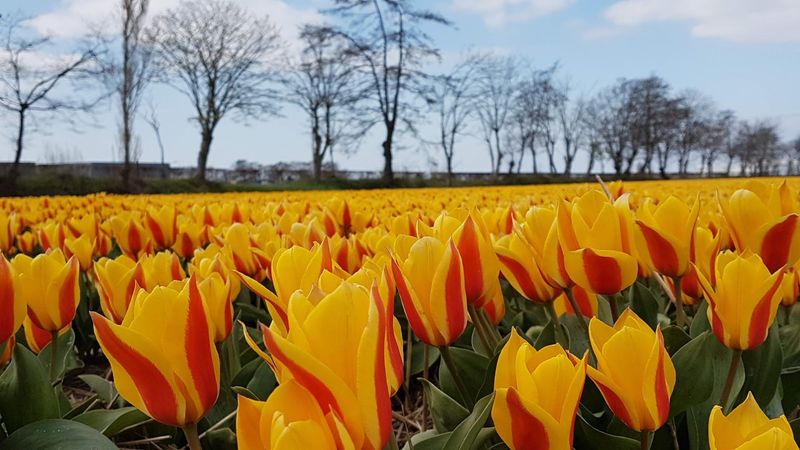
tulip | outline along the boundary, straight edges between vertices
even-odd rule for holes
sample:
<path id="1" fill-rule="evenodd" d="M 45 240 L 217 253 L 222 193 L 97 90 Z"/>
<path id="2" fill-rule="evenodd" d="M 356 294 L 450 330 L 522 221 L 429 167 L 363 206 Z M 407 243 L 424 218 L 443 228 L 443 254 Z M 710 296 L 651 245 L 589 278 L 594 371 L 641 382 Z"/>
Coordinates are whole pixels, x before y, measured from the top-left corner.
<path id="1" fill-rule="evenodd" d="M 525 298 L 535 303 L 544 304 L 551 302 L 561 294 L 561 289 L 548 283 L 538 264 L 532 247 L 516 232 L 502 237 L 495 242 L 495 250 L 501 265 L 501 270 L 505 279 Z"/>
<path id="2" fill-rule="evenodd" d="M 147 232 L 139 222 L 137 218 L 130 215 L 124 215 L 120 214 L 112 217 L 109 222 L 112 234 L 120 249 L 128 256 L 135 257 L 142 253 L 153 253 L 153 243 Z"/>
<path id="3" fill-rule="evenodd" d="M 635 431 L 650 432 L 660 428 L 668 419 L 670 407 L 670 396 L 675 385 L 676 373 L 672 362 L 664 346 L 664 340 L 659 326 L 655 332 L 630 309 L 625 309 L 612 328 L 596 318 L 590 320 L 590 341 L 597 359 L 597 368 L 588 367 L 588 375 L 595 383 L 614 414 L 627 426 Z"/>
<path id="4" fill-rule="evenodd" d="M 232 263 L 226 261 L 221 253 L 216 253 L 213 257 L 196 259 L 189 265 L 189 270 L 190 274 L 197 274 L 201 279 L 206 278 L 216 273 L 226 282 L 230 284 L 229 300 L 232 302 L 239 294 L 241 288 L 241 284 L 238 277 L 235 277 L 231 267 Z"/>
<path id="5" fill-rule="evenodd" d="M 166 249 L 171 247 L 175 242 L 177 230 L 177 217 L 175 208 L 171 206 L 163 206 L 159 209 L 151 208 L 145 213 L 144 222 L 152 238 L 156 250 Z"/>
<path id="6" fill-rule="evenodd" d="M 692 239 L 700 208 L 699 197 L 691 208 L 684 202 L 673 196 L 669 196 L 666 200 L 657 205 L 648 200 L 637 212 L 636 223 L 645 245 L 639 246 L 645 253 L 653 268 L 658 272 L 666 276 L 674 278 L 684 275 L 689 268 Z"/>
<path id="7" fill-rule="evenodd" d="M 294 379 L 317 400 L 313 403 L 293 401 L 306 410 L 315 408 L 314 403 L 321 407 L 323 416 L 341 420 L 341 429 L 350 436 L 356 449 L 384 449 L 391 432 L 391 407 L 388 380 L 390 375 L 386 373 L 385 350 L 387 335 L 385 309 L 376 288 L 370 293 L 362 287 L 344 282 L 333 292 L 326 295 L 315 305 L 300 293 L 292 297 L 289 310 L 289 322 L 293 324 L 285 338 L 269 328 L 262 326 L 261 331 L 268 353 L 263 352 L 245 332 L 248 344 L 272 366 L 280 385 Z M 348 336 L 348 339 L 331 339 L 331 336 Z"/>
<path id="8" fill-rule="evenodd" d="M 548 284 L 565 289 L 571 288 L 574 284 L 566 270 L 563 251 L 558 238 L 558 228 L 556 218 L 556 210 L 542 207 L 533 207 L 527 213 L 524 221 L 519 228 L 520 236 L 522 236 L 530 247 L 541 270 Z"/>
<path id="9" fill-rule="evenodd" d="M 625 214 L 629 212 L 626 195 L 612 203 L 601 191 L 592 190 L 575 200 L 571 205 L 562 201 L 557 214 L 558 234 L 564 253 L 566 271 L 575 283 L 588 291 L 598 294 L 611 295 L 618 293 L 632 284 L 637 277 L 638 271 L 637 259 L 632 255 L 631 231 L 625 219 Z"/>
<path id="10" fill-rule="evenodd" d="M 140 290 L 123 322 L 118 325 L 98 314 L 92 313 L 95 335 L 105 355 L 111 364 L 115 385 L 122 398 L 157 421 L 167 425 L 183 427 L 188 436 L 196 425 L 215 404 L 219 390 L 219 358 L 214 345 L 209 313 L 201 297 L 196 278 L 192 278 L 181 291 L 159 286 L 150 293 Z"/>
<path id="11" fill-rule="evenodd" d="M 289 298 L 297 290 L 307 291 L 319 278 L 323 270 L 334 271 L 334 265 L 328 241 L 326 240 L 309 250 L 301 247 L 294 247 L 278 250 L 272 260 L 272 275 L 274 288 L 281 305 L 288 305 Z"/>
<path id="12" fill-rule="evenodd" d="M 355 236 L 348 238 L 340 238 L 331 240 L 331 252 L 337 263 L 342 269 L 349 273 L 355 273 L 361 266 L 365 257 L 368 255 L 368 251 Z"/>
<path id="13" fill-rule="evenodd" d="M 14 245 L 15 229 L 15 221 L 16 219 L 14 214 L 9 214 L 4 211 L 0 211 L 0 253 L 7 254 L 11 253 Z"/>
<path id="14" fill-rule="evenodd" d="M 690 259 L 692 263 L 689 269 L 682 278 L 681 283 L 681 291 L 684 297 L 683 299 L 684 303 L 693 304 L 703 298 L 703 291 L 697 273 L 700 272 L 715 285 L 716 267 L 716 259 L 720 249 L 720 235 L 714 236 L 710 230 L 702 227 L 696 227 L 692 241 Z"/>
<path id="15" fill-rule="evenodd" d="M 17 246 L 20 252 L 28 254 L 33 253 L 38 243 L 38 239 L 35 233 L 30 231 L 26 231 L 17 237 Z"/>
<path id="16" fill-rule="evenodd" d="M 15 295 L 28 305 L 28 315 L 36 326 L 49 332 L 54 333 L 70 325 L 75 315 L 80 300 L 79 273 L 80 266 L 77 258 L 73 257 L 67 261 L 59 248 L 39 255 L 33 258 L 23 254 L 18 255 L 10 262 L 15 272 L 14 285 Z"/>
<path id="17" fill-rule="evenodd" d="M 444 244 L 432 237 L 422 237 L 411 247 L 408 257 L 402 261 L 392 259 L 392 270 L 403 306 L 412 329 L 418 338 L 429 345 L 440 347 L 450 345 L 458 339 L 466 328 L 467 310 L 463 268 L 459 251 L 452 241 Z"/>
<path id="18" fill-rule="evenodd" d="M 139 262 L 145 275 L 145 285 L 140 286 L 149 291 L 153 290 L 156 286 L 165 286 L 174 281 L 183 280 L 186 276 L 185 272 L 177 255 L 173 253 L 164 251 L 142 257 Z"/>
<path id="19" fill-rule="evenodd" d="M 558 344 L 547 346 L 538 351 L 514 331 L 498 357 L 494 385 L 496 395 L 492 409 L 492 416 L 497 432 L 511 450 L 554 450 L 559 449 L 568 450 L 573 448 L 573 432 L 577 410 L 584 385 L 587 364 L 585 359 L 577 361 Z"/>
<path id="20" fill-rule="evenodd" d="M 198 287 L 206 304 L 209 316 L 213 327 L 214 343 L 220 343 L 226 340 L 232 331 L 233 325 L 233 307 L 231 295 L 230 296 L 232 282 L 230 278 L 226 279 L 222 277 L 219 273 L 213 272 L 206 276 L 202 277 L 198 283 Z"/>
<path id="21" fill-rule="evenodd" d="M 716 260 L 716 282 L 714 286 L 701 272 L 699 278 L 708 302 L 707 312 L 712 331 L 723 345 L 736 350 L 747 350 L 757 347 L 767 339 L 768 331 L 776 316 L 781 297 L 781 285 L 784 275 L 782 271 L 772 274 L 759 255 L 748 252 L 742 255 L 727 251 L 719 254 Z"/>
<path id="22" fill-rule="evenodd" d="M 52 342 L 54 334 L 35 325 L 28 316 L 23 320 L 23 329 L 27 345 L 32 352 L 38 354 Z M 69 325 L 56 333 L 60 336 L 69 331 L 70 327 Z"/>
<path id="23" fill-rule="evenodd" d="M 781 290 L 782 294 L 781 299 L 781 305 L 785 307 L 791 307 L 796 304 L 800 295 L 800 272 L 798 272 L 798 268 L 796 266 L 786 270 Z"/>
<path id="24" fill-rule="evenodd" d="M 89 270 L 92 266 L 95 247 L 95 241 L 87 235 L 83 235 L 77 238 L 66 238 L 64 242 L 64 252 L 67 257 L 75 256 L 79 262 L 81 270 L 85 272 Z"/>
<path id="25" fill-rule="evenodd" d="M 65 230 L 62 224 L 55 222 L 49 222 L 42 225 L 37 232 L 39 242 L 43 250 L 58 249 L 63 249 L 66 237 Z"/>
<path id="26" fill-rule="evenodd" d="M 487 296 L 492 293 L 500 271 L 500 264 L 496 255 L 485 227 L 481 222 L 481 217 L 476 213 L 469 215 L 460 227 L 454 232 L 452 236 L 461 257 L 465 276 L 465 289 L 468 303 L 481 307 L 483 303 L 490 300 Z"/>
<path id="27" fill-rule="evenodd" d="M 179 226 L 172 248 L 178 255 L 185 259 L 191 258 L 196 249 L 201 248 L 204 244 L 208 242 L 207 235 L 207 229 L 205 225 L 188 222 Z"/>
<path id="28" fill-rule="evenodd" d="M 228 228 L 224 235 L 222 251 L 234 263 L 234 267 L 239 271 L 257 279 L 260 281 L 264 279 L 267 273 L 262 259 L 268 259 L 254 246 L 249 230 L 245 224 L 237 223 Z"/>
<path id="29" fill-rule="evenodd" d="M 800 228 L 797 223 L 800 216 L 788 186 L 785 181 L 780 186 L 756 191 L 745 189 L 736 190 L 728 199 L 719 198 L 719 203 L 729 228 L 734 245 L 739 252 L 750 251 L 759 254 L 770 272 L 774 272 L 784 267 L 793 265 L 800 256 Z"/>
<path id="30" fill-rule="evenodd" d="M 100 304 L 104 315 L 115 323 L 120 324 L 123 320 L 137 286 L 142 287 L 147 286 L 144 272 L 141 265 L 124 254 L 114 259 L 102 258 L 94 264 L 95 283 L 100 299 Z"/>
<path id="31" fill-rule="evenodd" d="M 277 387 L 264 402 L 253 400 L 239 395 L 236 423 L 236 431 L 237 445 L 240 450 L 292 450 L 305 448 L 322 450 L 355 449 L 353 439 L 338 416 L 332 414 L 328 419 L 318 400 L 305 388 L 295 380 L 288 380 Z"/>
<path id="32" fill-rule="evenodd" d="M 784 415 L 771 419 L 761 410 L 752 393 L 748 393 L 746 400 L 729 414 L 725 415 L 721 406 L 715 406 L 710 413 L 708 425 L 709 450 L 798 450 L 798 446 L 794 438 L 792 429 L 787 419 Z"/>
<path id="33" fill-rule="evenodd" d="M 11 265 L 6 259 L 4 255 L 0 254 L 0 346 L 12 339 L 22 323 L 26 315 L 26 305 L 25 300 L 20 294 L 15 292 L 14 280 L 15 276 Z"/>

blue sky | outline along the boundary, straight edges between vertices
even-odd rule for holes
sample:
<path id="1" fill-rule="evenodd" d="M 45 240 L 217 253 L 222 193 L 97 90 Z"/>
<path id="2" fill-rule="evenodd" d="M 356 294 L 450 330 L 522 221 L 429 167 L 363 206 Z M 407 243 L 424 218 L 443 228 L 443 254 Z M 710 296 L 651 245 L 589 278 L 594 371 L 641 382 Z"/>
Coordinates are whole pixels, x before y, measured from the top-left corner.
<path id="1" fill-rule="evenodd" d="M 721 108 L 733 109 L 744 119 L 766 118 L 777 122 L 786 139 L 800 136 L 800 91 L 797 84 L 800 64 L 800 3 L 795 0 L 624 0 L 617 1 L 579 0 L 430 0 L 423 3 L 449 17 L 457 27 L 430 29 L 442 50 L 445 67 L 468 49 L 487 49 L 523 55 L 541 68 L 557 61 L 579 91 L 591 93 L 621 77 L 641 77 L 656 73 L 677 89 L 696 88 L 713 98 Z M 215 138 L 208 164 L 214 167 L 229 167 L 237 158 L 266 163 L 309 159 L 308 138 L 303 116 L 291 106 L 284 107 L 282 117 L 244 124 L 224 119 Z M 39 130 L 29 136 L 23 160 L 44 161 L 51 155 L 69 154 L 84 161 L 107 161 L 115 159 L 116 110 L 113 105 L 102 105 L 89 123 L 69 127 L 52 120 L 38 122 Z M 66 42 L 83 34 L 87 23 L 102 21 L 108 14 L 113 0 L 4 0 L 0 13 L 19 11 L 34 18 L 30 25 L 41 32 L 47 32 Z M 168 163 L 181 166 L 194 165 L 200 135 L 192 122 L 188 100 L 167 86 L 153 86 L 150 95 L 159 110 Z M 234 0 L 261 13 L 270 13 L 290 42 L 299 23 L 319 18 L 316 9 L 328 5 L 324 0 Z M 479 139 L 464 136 L 457 151 L 456 170 L 487 171 L 490 160 Z M 442 160 L 436 150 L 420 150 L 414 141 L 405 140 L 396 160 L 398 169 L 427 170 Z M 369 170 L 382 168 L 378 137 L 367 139 L 358 154 L 337 157 L 337 162 L 345 168 Z M 156 161 L 160 158 L 152 131 L 140 120 L 136 128 L 142 144 L 142 161 Z M 0 115 L 0 130 L 8 139 L 0 158 L 7 160 L 12 156 L 11 136 L 14 124 L 9 117 Z M 155 11 L 174 4 L 179 0 L 151 0 Z M 583 169 L 583 158 L 578 158 L 576 170 Z M 433 140 L 434 129 L 422 129 Z"/>

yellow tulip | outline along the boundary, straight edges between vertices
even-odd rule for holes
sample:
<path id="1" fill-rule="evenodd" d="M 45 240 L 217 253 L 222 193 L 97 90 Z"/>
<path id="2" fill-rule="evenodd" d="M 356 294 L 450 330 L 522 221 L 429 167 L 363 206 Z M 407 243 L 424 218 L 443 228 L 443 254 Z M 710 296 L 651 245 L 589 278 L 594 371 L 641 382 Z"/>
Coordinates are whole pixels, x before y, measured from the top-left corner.
<path id="1" fill-rule="evenodd" d="M 655 332 L 630 309 L 626 308 L 612 328 L 596 318 L 591 318 L 589 330 L 591 344 L 597 359 L 597 368 L 588 367 L 588 375 L 595 383 L 614 414 L 627 426 L 636 431 L 654 431 L 661 427 L 667 420 L 670 408 L 670 397 L 675 385 L 676 375 L 675 368 L 664 346 L 664 340 L 659 327 Z"/>
<path id="2" fill-rule="evenodd" d="M 670 196 L 657 205 L 651 200 L 646 201 L 636 214 L 636 222 L 640 238 L 644 244 L 639 247 L 644 253 L 651 266 L 658 272 L 669 277 L 678 277 L 684 275 L 689 268 L 692 238 L 700 209 L 700 202 L 698 197 L 691 208 L 684 202 L 674 196 Z"/>
<path id="3" fill-rule="evenodd" d="M 626 196 L 619 198 L 612 204 L 604 194 L 593 189 L 577 199 L 571 205 L 563 201 L 559 208 L 557 216 L 558 226 L 558 234 L 564 253 L 566 271 L 576 284 L 593 293 L 608 295 L 615 294 L 633 284 L 638 274 L 638 262 L 632 254 L 631 231 L 625 217 L 629 212 Z"/>
<path id="4" fill-rule="evenodd" d="M 67 261 L 60 249 L 54 249 L 33 258 L 22 254 L 16 256 L 11 263 L 15 273 L 14 284 L 15 294 L 28 305 L 28 315 L 34 324 L 43 329 L 50 332 L 56 332 L 70 325 L 75 315 L 80 300 L 79 273 L 80 266 L 77 258 L 73 257 Z"/>
<path id="5" fill-rule="evenodd" d="M 12 339 L 22 323 L 26 315 L 26 306 L 25 299 L 15 292 L 14 282 L 15 274 L 10 264 L 6 259 L 4 255 L 0 254 L 0 346 Z"/>
<path id="6" fill-rule="evenodd" d="M 354 449 L 384 449 L 391 432 L 391 407 L 385 359 L 387 332 L 384 306 L 375 289 L 371 295 L 362 287 L 344 282 L 333 292 L 326 295 L 315 305 L 299 292 L 293 296 L 289 305 L 288 318 L 292 325 L 285 338 L 267 327 L 261 326 L 264 342 L 269 353 L 263 352 L 245 332 L 245 337 L 252 348 L 272 366 L 281 385 L 293 379 L 314 397 L 324 416 L 338 419 L 352 440 Z M 299 406 L 313 410 L 316 405 L 294 402 Z M 348 339 L 331 339 L 331 336 L 348 336 Z"/>
<path id="7" fill-rule="evenodd" d="M 38 239 L 35 233 L 30 231 L 26 231 L 17 237 L 17 246 L 19 251 L 23 253 L 29 254 L 33 252 L 38 243 Z"/>
<path id="8" fill-rule="evenodd" d="M 171 281 L 183 280 L 186 276 L 185 272 L 177 255 L 173 253 L 164 251 L 156 253 L 152 255 L 146 255 L 138 260 L 144 273 L 145 286 L 140 286 L 149 292 L 158 286 L 167 286 Z"/>
<path id="9" fill-rule="evenodd" d="M 752 394 L 748 393 L 746 400 L 726 416 L 723 412 L 721 406 L 715 406 L 711 412 L 708 424 L 708 436 L 710 450 L 798 450 L 798 446 L 794 438 L 791 426 L 784 415 L 771 419 L 762 411 Z"/>
<path id="10" fill-rule="evenodd" d="M 699 272 L 699 278 L 708 302 L 707 313 L 712 330 L 722 344 L 732 349 L 745 350 L 755 348 L 766 340 L 769 328 L 775 319 L 781 299 L 781 285 L 784 275 L 782 271 L 772 274 L 758 254 L 747 252 L 742 255 L 727 251 L 718 255 L 716 262 L 716 283 L 712 284 L 703 274 Z"/>
<path id="11" fill-rule="evenodd" d="M 95 334 L 102 349 L 111 364 L 115 385 L 121 397 L 157 421 L 169 425 L 181 427 L 199 422 L 216 402 L 219 389 L 219 359 L 213 341 L 213 332 L 207 308 L 202 300 L 196 281 L 192 279 L 181 291 L 160 286 L 150 293 L 140 290 L 122 324 L 118 325 L 98 314 L 92 313 Z"/>
<path id="12" fill-rule="evenodd" d="M 759 254 L 770 272 L 774 272 L 797 261 L 800 256 L 800 228 L 798 224 L 799 215 L 793 193 L 785 181 L 776 187 L 757 189 L 754 184 L 750 187 L 757 190 L 742 189 L 735 191 L 728 200 L 721 197 L 719 202 L 729 228 L 734 245 L 740 253 L 748 250 Z"/>
<path id="13" fill-rule="evenodd" d="M 10 254 L 14 246 L 14 238 L 16 233 L 15 226 L 15 216 L 13 213 L 9 214 L 4 211 L 0 211 L 0 253 Z"/>
<path id="14" fill-rule="evenodd" d="M 540 268 L 532 247 L 516 232 L 502 237 L 495 242 L 495 250 L 501 265 L 501 270 L 505 278 L 522 296 L 531 301 L 542 304 L 550 302 L 560 295 L 562 290 L 549 284 Z"/>
<path id="15" fill-rule="evenodd" d="M 101 308 L 105 316 L 117 324 L 122 323 L 137 286 L 143 288 L 147 286 L 144 272 L 140 264 L 124 255 L 114 259 L 102 258 L 94 264 L 95 283 L 100 299 Z"/>
<path id="16" fill-rule="evenodd" d="M 126 215 L 121 214 L 112 216 L 109 222 L 112 235 L 122 251 L 127 255 L 132 257 L 153 252 L 153 243 L 147 232 L 136 217 L 129 214 Z"/>
<path id="17" fill-rule="evenodd" d="M 155 250 L 160 250 L 170 248 L 175 242 L 177 230 L 177 217 L 175 208 L 167 205 L 160 208 L 149 208 L 146 212 L 144 218 L 144 222 L 149 232 L 154 244 Z"/>
<path id="18" fill-rule="evenodd" d="M 500 352 L 495 373 L 494 387 L 496 395 L 492 409 L 492 418 L 498 433 L 511 450 L 534 449 L 559 449 L 568 450 L 573 448 L 573 431 L 578 407 L 586 375 L 586 358 L 578 362 L 557 343 L 537 350 L 517 334 L 513 328 L 511 337 Z"/>
<path id="19" fill-rule="evenodd" d="M 92 267 L 95 248 L 95 240 L 86 235 L 83 235 L 77 238 L 66 238 L 64 242 L 64 252 L 67 257 L 75 256 L 78 260 L 82 271 L 87 271 Z"/>
<path id="20" fill-rule="evenodd" d="M 338 415 L 334 414 L 327 416 L 319 400 L 310 392 L 295 380 L 288 380 L 277 387 L 264 402 L 253 400 L 239 395 L 236 423 L 237 447 L 241 450 L 287 450 L 304 449 L 326 450 L 355 449 L 354 440 Z"/>
<path id="21" fill-rule="evenodd" d="M 477 212 L 469 215 L 460 227 L 453 233 L 452 237 L 460 254 L 465 276 L 465 288 L 468 303 L 481 307 L 485 303 L 492 299 L 488 296 L 491 294 L 500 272 L 500 264 L 491 243 L 488 232 Z"/>
<path id="22" fill-rule="evenodd" d="M 402 261 L 392 259 L 392 270 L 402 303 L 412 329 L 419 339 L 428 344 L 439 347 L 449 345 L 456 341 L 465 330 L 467 321 L 467 309 L 463 267 L 458 249 L 451 240 L 446 245 L 431 237 L 422 237 L 411 247 L 408 257 Z"/>

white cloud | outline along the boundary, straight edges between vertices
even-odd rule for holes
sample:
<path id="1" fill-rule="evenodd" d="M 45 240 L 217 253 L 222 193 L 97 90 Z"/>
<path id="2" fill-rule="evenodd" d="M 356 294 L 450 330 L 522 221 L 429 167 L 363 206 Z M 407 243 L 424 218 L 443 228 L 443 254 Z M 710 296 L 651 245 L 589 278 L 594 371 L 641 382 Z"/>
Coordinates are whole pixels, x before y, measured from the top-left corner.
<path id="1" fill-rule="evenodd" d="M 499 27 L 510 22 L 522 22 L 553 13 L 566 8 L 572 4 L 575 0 L 454 0 L 453 5 L 455 9 L 481 15 L 488 27 Z"/>
<path id="2" fill-rule="evenodd" d="M 28 25 L 41 34 L 46 34 L 54 37 L 70 39 L 83 37 L 93 26 L 100 25 L 101 29 L 107 28 L 110 33 L 115 23 L 112 19 L 115 15 L 117 1 L 107 0 L 61 0 L 60 5 L 53 10 L 33 18 Z M 298 27 L 304 23 L 317 22 L 321 21 L 321 15 L 314 9 L 300 9 L 290 6 L 283 0 L 234 0 L 239 4 L 258 15 L 268 15 L 273 23 L 278 25 L 284 38 L 291 43 L 296 39 Z M 177 6 L 182 0 L 152 0 L 150 4 L 150 13 L 151 17 L 170 8 Z"/>
<path id="3" fill-rule="evenodd" d="M 737 42 L 800 42 L 800 1 L 796 0 L 620 0 L 611 5 L 602 15 L 613 24 L 620 27 L 630 27 L 658 21 L 682 21 L 691 23 L 691 34 L 696 37 L 720 39 Z"/>

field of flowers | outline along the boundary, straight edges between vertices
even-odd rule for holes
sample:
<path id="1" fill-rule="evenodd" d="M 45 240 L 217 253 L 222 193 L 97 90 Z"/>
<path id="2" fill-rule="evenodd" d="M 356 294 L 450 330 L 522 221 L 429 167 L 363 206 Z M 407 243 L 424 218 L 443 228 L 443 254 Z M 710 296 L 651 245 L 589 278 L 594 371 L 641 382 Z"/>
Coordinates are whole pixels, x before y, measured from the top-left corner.
<path id="1" fill-rule="evenodd" d="M 739 179 L 480 188 L 153 196 L 95 196 L 0 199 L 0 449 L 400 449 L 574 449 L 741 450 L 797 449 L 800 426 L 800 284 L 799 179 Z"/>

